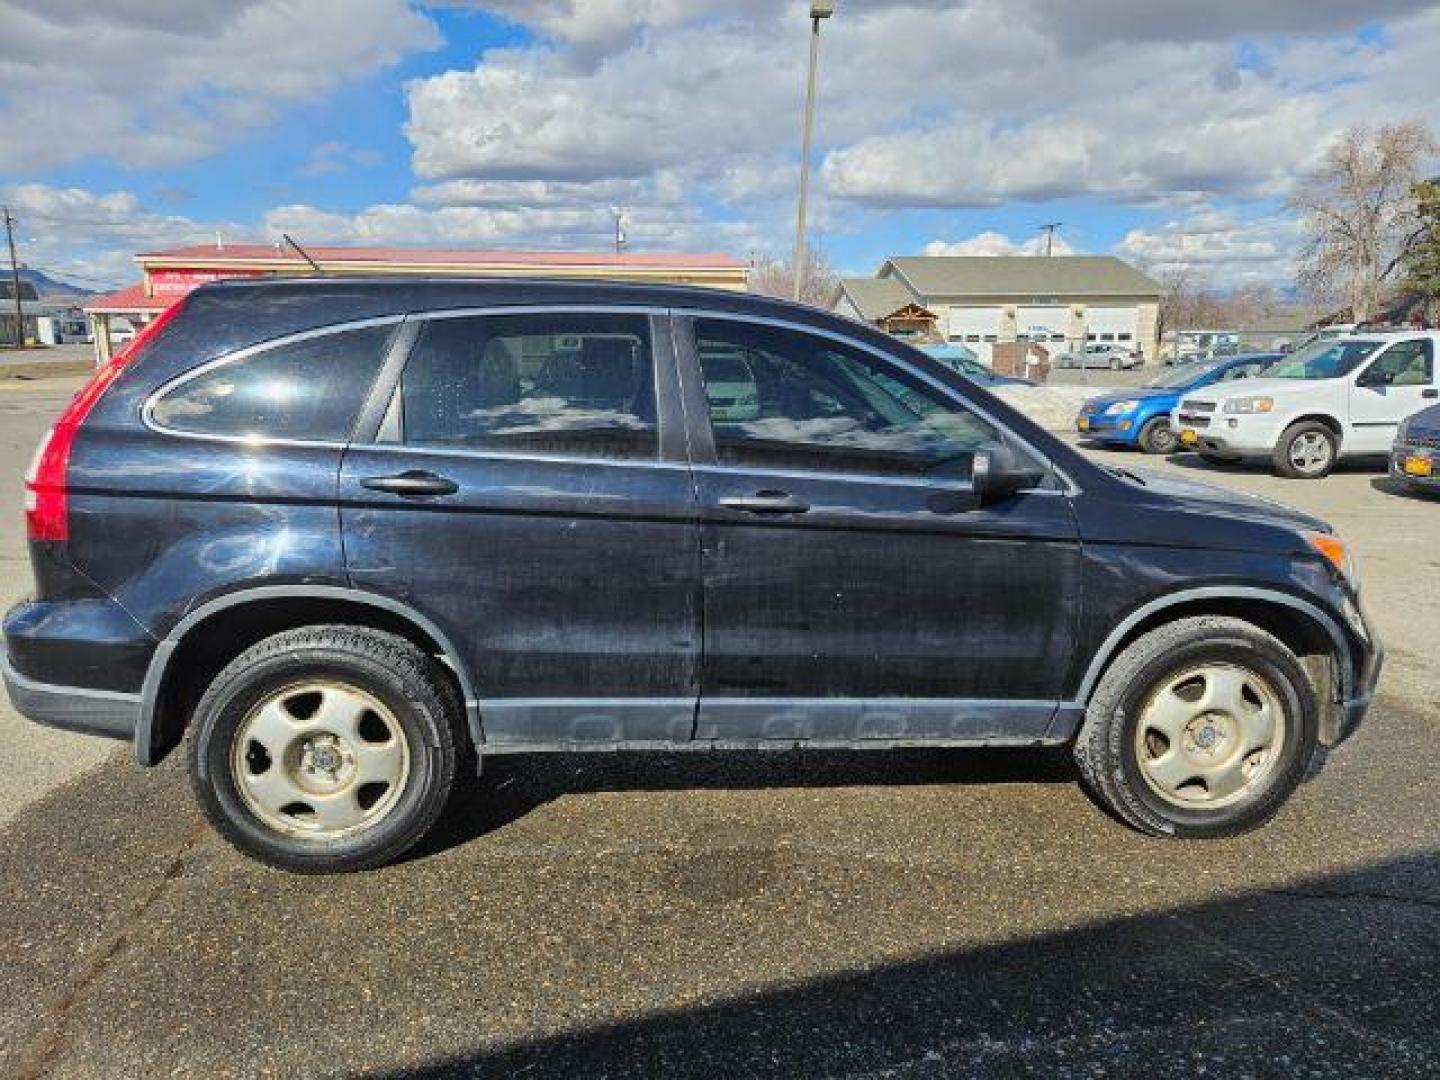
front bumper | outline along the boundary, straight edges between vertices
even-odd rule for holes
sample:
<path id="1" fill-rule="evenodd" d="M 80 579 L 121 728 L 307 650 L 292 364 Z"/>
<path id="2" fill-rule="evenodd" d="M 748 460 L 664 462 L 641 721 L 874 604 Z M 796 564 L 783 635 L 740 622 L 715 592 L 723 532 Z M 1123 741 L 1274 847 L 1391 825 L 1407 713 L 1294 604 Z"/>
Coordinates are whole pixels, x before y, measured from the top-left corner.
<path id="1" fill-rule="evenodd" d="M 64 686 L 39 682 L 16 672 L 7 653 L 0 655 L 0 665 L 7 694 L 16 710 L 32 722 L 69 731 L 130 741 L 134 739 L 141 715 L 141 695 L 121 692 Z"/>
<path id="2" fill-rule="evenodd" d="M 1393 449 L 1390 456 L 1389 473 L 1394 478 L 1414 486 L 1440 491 L 1440 449 L 1405 445 L 1400 445 Z M 1430 463 L 1428 476 L 1406 468 L 1407 462 L 1426 461 Z"/>
<path id="3" fill-rule="evenodd" d="M 1339 708 L 1332 711 L 1331 718 L 1323 724 L 1319 734 L 1321 745 L 1332 748 L 1347 740 L 1356 730 L 1364 719 L 1373 701 L 1386 655 L 1384 647 L 1375 636 L 1360 604 L 1356 603 L 1347 608 L 1345 613 L 1359 642 L 1352 643 L 1352 680 L 1349 684 L 1349 696 L 1340 702 Z"/>
<path id="4" fill-rule="evenodd" d="M 1172 426 L 1182 449 L 1197 449 L 1236 455 L 1255 455 L 1272 453 L 1286 424 L 1273 414 L 1228 414 L 1218 411 L 1206 414 L 1182 408 L 1172 414 Z M 1187 442 L 1186 430 L 1194 432 L 1194 442 Z"/>
<path id="5" fill-rule="evenodd" d="M 1075 426 L 1077 432 L 1083 436 L 1106 442 L 1135 443 L 1142 425 L 1134 414 L 1124 414 L 1113 416 L 1108 416 L 1102 413 L 1090 413 L 1082 412 L 1076 417 Z"/>

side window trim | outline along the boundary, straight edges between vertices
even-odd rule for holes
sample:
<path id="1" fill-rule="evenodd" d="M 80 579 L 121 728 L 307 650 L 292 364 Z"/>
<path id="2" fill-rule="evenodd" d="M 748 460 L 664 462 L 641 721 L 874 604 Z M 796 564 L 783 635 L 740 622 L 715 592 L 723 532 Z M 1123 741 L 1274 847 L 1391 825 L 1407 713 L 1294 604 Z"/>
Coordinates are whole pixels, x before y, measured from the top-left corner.
<path id="1" fill-rule="evenodd" d="M 142 424 L 148 429 L 170 437 L 219 442 L 279 446 L 310 446 L 343 449 L 351 440 L 335 440 L 239 435 L 184 430 L 170 427 L 154 418 L 154 408 L 165 397 L 189 383 L 225 366 L 244 362 L 252 357 L 272 350 L 352 331 L 403 324 L 405 315 L 388 315 L 332 324 L 271 339 L 222 355 L 181 373 L 163 383 L 149 394 L 141 405 L 140 414 Z M 374 378 L 360 411 L 362 416 L 398 340 L 404 334 L 394 334 L 387 346 L 387 356 L 380 366 L 380 375 Z"/>
<path id="2" fill-rule="evenodd" d="M 742 472 L 754 474 L 929 487 L 944 486 L 945 482 L 880 474 L 814 473 L 805 470 L 725 465 L 718 460 L 698 354 L 695 331 L 695 321 L 705 319 L 771 326 L 811 334 L 868 354 L 895 366 L 971 411 L 1004 434 L 1042 464 L 1047 474 L 1054 477 L 1060 487 L 1032 489 L 1032 494 L 1077 495 L 1081 489 L 1054 461 L 975 401 L 897 355 L 840 332 L 795 321 L 740 312 L 699 308 L 672 309 L 679 355 L 680 379 L 695 469 L 710 472 Z"/>

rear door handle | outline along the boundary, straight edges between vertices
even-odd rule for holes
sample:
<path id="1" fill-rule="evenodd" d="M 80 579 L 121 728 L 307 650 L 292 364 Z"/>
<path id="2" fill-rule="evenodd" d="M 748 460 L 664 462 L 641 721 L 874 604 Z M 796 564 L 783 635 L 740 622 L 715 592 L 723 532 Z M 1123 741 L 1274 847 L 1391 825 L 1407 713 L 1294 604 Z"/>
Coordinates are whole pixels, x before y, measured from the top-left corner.
<path id="1" fill-rule="evenodd" d="M 395 494 L 408 498 L 419 498 L 454 494 L 460 488 L 455 482 L 438 474 L 421 470 L 411 470 L 396 475 L 361 478 L 360 484 L 367 489 Z"/>
<path id="2" fill-rule="evenodd" d="M 811 509 L 807 503 L 783 491 L 763 490 L 752 496 L 733 496 L 719 499 L 719 505 L 724 508 L 754 514 L 802 514 Z"/>
<path id="3" fill-rule="evenodd" d="M 1423 391 L 1421 396 L 1425 399 L 1433 399 L 1440 398 L 1440 389 L 1428 388 Z"/>

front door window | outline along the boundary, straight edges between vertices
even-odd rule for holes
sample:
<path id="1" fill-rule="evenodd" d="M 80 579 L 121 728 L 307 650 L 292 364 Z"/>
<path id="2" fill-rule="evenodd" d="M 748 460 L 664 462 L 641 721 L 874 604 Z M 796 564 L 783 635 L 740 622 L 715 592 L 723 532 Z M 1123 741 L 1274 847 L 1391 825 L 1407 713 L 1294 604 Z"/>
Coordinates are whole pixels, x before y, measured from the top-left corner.
<path id="1" fill-rule="evenodd" d="M 697 349 L 709 403 L 718 460 L 723 464 L 750 468 L 851 473 L 882 477 L 938 478 L 967 475 L 976 450 L 1003 444 L 1003 436 L 992 424 L 926 382 L 873 355 L 818 336 L 779 327 L 701 319 L 696 324 Z"/>

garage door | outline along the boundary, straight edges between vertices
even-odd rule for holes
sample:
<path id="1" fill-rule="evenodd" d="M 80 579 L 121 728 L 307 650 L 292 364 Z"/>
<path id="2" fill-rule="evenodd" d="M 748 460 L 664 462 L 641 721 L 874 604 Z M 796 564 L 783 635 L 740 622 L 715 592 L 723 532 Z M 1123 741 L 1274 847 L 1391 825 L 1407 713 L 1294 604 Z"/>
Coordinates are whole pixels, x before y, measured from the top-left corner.
<path id="1" fill-rule="evenodd" d="M 947 336 L 953 341 L 961 342 L 974 351 L 982 363 L 990 364 L 991 358 L 991 347 L 997 339 L 1000 311 L 995 307 L 952 307 L 949 311 L 947 326 Z"/>
<path id="2" fill-rule="evenodd" d="M 1053 305 L 1023 306 L 1017 310 L 1017 334 L 1028 341 L 1044 346 L 1052 357 L 1066 349 L 1066 336 L 1069 325 L 1070 310 L 1067 306 Z"/>
<path id="3" fill-rule="evenodd" d="M 1129 348 L 1136 348 L 1136 336 L 1138 325 L 1138 309 L 1133 306 L 1119 307 L 1091 307 L 1087 309 L 1085 318 L 1089 340 L 1106 344 L 1122 345 Z"/>

